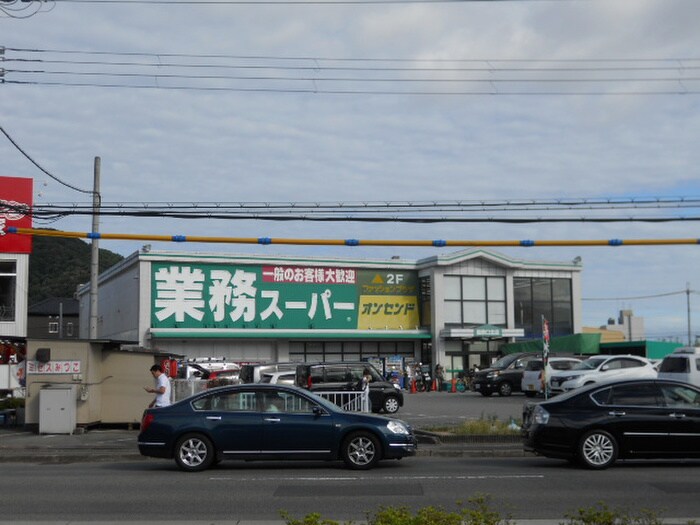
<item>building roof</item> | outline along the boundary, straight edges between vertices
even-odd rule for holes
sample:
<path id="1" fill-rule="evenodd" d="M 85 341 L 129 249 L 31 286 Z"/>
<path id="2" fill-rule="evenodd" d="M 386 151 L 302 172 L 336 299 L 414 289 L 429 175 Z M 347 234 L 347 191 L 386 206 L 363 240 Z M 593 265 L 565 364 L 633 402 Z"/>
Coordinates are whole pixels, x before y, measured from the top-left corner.
<path id="1" fill-rule="evenodd" d="M 28 315 L 53 315 L 58 316 L 62 308 L 62 314 L 65 316 L 79 316 L 79 301 L 73 298 L 59 297 L 52 297 L 31 305 L 28 309 Z"/>

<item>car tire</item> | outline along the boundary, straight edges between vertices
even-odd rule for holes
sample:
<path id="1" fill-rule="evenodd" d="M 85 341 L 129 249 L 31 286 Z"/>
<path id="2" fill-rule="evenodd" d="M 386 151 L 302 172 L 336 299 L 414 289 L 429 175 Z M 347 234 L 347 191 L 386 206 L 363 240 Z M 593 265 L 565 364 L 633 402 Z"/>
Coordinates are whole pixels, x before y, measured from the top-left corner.
<path id="1" fill-rule="evenodd" d="M 524 391 L 525 396 L 529 398 L 535 397 L 537 393 L 536 392 L 528 391 Z"/>
<path id="2" fill-rule="evenodd" d="M 372 468 L 377 465 L 381 455 L 380 443 L 374 435 L 368 432 L 361 432 L 351 433 L 343 442 L 341 450 L 341 457 L 348 468 L 355 470 L 367 470 Z"/>
<path id="3" fill-rule="evenodd" d="M 508 381 L 504 381 L 498 386 L 498 390 L 499 396 L 503 397 L 507 397 L 511 395 L 513 391 L 513 387 L 512 386 Z"/>
<path id="4" fill-rule="evenodd" d="M 192 472 L 205 470 L 211 466 L 216 460 L 216 453 L 213 445 L 210 439 L 201 434 L 189 434 L 180 438 L 177 442 L 175 448 L 175 462 L 181 470 Z"/>
<path id="5" fill-rule="evenodd" d="M 390 395 L 385 397 L 383 404 L 383 408 L 386 413 L 391 414 L 395 413 L 400 409 L 400 404 L 397 396 Z"/>
<path id="6" fill-rule="evenodd" d="M 605 469 L 611 466 L 617 458 L 618 452 L 618 445 L 614 437 L 608 432 L 601 430 L 593 430 L 586 433 L 581 439 L 578 446 L 578 458 L 580 463 L 585 467 L 590 469 L 599 470 Z"/>

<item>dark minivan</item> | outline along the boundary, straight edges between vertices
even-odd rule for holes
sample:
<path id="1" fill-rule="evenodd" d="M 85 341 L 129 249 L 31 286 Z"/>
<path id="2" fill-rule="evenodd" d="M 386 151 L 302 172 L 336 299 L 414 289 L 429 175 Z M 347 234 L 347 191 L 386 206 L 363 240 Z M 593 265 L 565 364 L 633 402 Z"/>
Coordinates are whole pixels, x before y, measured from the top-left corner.
<path id="1" fill-rule="evenodd" d="M 473 379 L 473 389 L 485 396 L 489 396 L 496 392 L 501 396 L 510 396 L 512 392 L 521 390 L 522 375 L 528 362 L 534 359 L 542 359 L 541 354 L 531 353 L 519 353 L 506 355 L 497 361 L 488 368 L 476 372 Z"/>
<path id="2" fill-rule="evenodd" d="M 367 362 L 325 362 L 321 363 L 306 363 L 298 364 L 296 368 L 296 385 L 311 391 L 337 391 L 358 390 L 362 388 L 363 373 L 367 369 L 372 377 L 369 383 L 369 396 L 373 413 L 382 411 L 392 414 L 397 412 L 404 402 L 403 393 L 397 385 L 384 379 L 372 364 Z"/>

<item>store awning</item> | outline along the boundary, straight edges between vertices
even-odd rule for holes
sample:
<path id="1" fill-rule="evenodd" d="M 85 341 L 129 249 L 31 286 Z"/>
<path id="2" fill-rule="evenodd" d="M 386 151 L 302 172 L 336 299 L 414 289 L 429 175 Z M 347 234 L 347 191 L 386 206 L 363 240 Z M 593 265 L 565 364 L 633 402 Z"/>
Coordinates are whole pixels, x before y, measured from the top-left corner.
<path id="1" fill-rule="evenodd" d="M 194 329 L 190 328 L 174 329 L 160 329 L 152 328 L 149 332 L 151 337 L 161 339 L 268 339 L 272 338 L 287 339 L 365 339 L 369 340 L 382 339 L 411 339 L 418 340 L 431 339 L 431 333 L 426 330 L 344 330 L 302 329 L 296 330 L 292 329 L 282 330 L 256 329 Z"/>

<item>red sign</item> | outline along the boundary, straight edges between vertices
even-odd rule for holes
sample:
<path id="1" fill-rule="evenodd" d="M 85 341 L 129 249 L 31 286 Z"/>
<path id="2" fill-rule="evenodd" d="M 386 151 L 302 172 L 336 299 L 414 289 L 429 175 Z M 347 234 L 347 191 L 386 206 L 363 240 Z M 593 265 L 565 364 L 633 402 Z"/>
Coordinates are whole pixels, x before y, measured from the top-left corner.
<path id="1" fill-rule="evenodd" d="M 32 219 L 30 213 L 33 202 L 32 198 L 33 190 L 33 180 L 28 178 L 8 177 L 0 177 L 0 253 L 31 253 L 32 247 L 32 237 L 28 235 L 7 234 L 7 227 L 32 228 Z"/>

